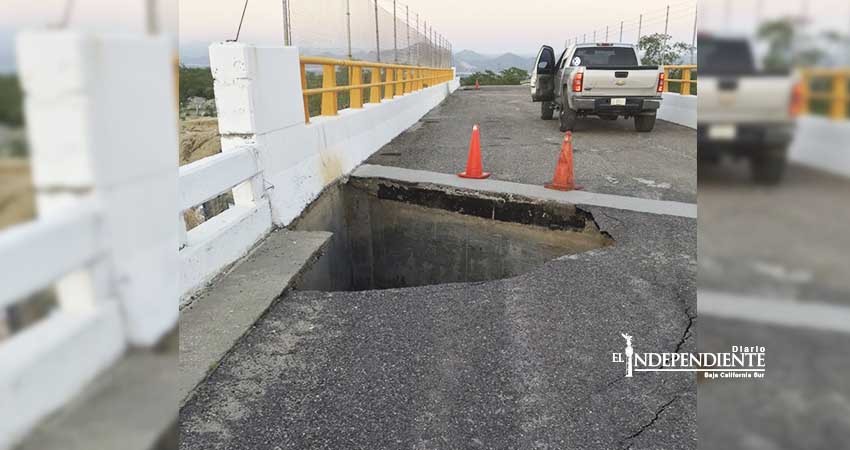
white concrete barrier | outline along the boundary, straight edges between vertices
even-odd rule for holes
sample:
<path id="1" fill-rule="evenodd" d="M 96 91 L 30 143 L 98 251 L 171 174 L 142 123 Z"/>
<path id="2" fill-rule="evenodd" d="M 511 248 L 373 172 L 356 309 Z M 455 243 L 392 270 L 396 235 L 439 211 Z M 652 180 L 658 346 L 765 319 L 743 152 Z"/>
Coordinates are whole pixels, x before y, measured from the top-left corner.
<path id="1" fill-rule="evenodd" d="M 850 178 L 850 120 L 837 121 L 825 117 L 811 116 L 804 116 L 798 120 L 796 133 L 789 152 L 789 156 L 792 161 L 834 174 Z"/>
<path id="2" fill-rule="evenodd" d="M 697 128 L 697 96 L 693 95 L 683 95 L 676 93 L 663 92 L 662 97 L 662 102 L 657 114 L 657 118 L 665 121 L 674 123 L 695 129 Z"/>

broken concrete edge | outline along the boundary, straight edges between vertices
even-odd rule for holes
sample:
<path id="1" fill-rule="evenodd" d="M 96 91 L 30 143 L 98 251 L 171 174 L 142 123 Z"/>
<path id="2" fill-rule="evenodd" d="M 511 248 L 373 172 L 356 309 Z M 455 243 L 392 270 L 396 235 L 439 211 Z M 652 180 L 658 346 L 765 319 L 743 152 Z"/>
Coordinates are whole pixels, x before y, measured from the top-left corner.
<path id="1" fill-rule="evenodd" d="M 426 186 L 441 186 L 460 190 L 466 195 L 484 196 L 488 194 L 511 199 L 533 202 L 550 201 L 577 206 L 593 206 L 662 215 L 682 217 L 693 219 L 697 219 L 697 204 L 646 199 L 580 191 L 558 191 L 547 189 L 541 186 L 490 179 L 478 180 L 465 179 L 449 174 L 392 167 L 366 164 L 360 166 L 351 174 L 351 178 L 369 178 L 382 179 L 393 182 L 401 182 Z"/>
<path id="2" fill-rule="evenodd" d="M 303 273 L 311 267 L 325 251 L 333 233 L 318 231 L 297 231 L 279 229 L 266 236 L 250 254 L 235 264 L 227 273 L 222 275 L 189 305 L 180 312 L 180 355 L 177 393 L 181 407 L 193 396 L 196 387 L 206 379 L 254 325 L 257 321 L 261 320 L 272 306 L 294 288 Z"/>
<path id="3" fill-rule="evenodd" d="M 50 416 L 40 424 L 15 448 L 19 450 L 32 450 L 53 449 L 82 450 L 114 449 L 141 450 L 176 448 L 172 443 L 180 439 L 177 433 L 178 413 L 174 397 L 177 375 L 174 369 L 178 358 L 176 348 L 161 352 L 142 350 L 131 350 L 112 367 L 98 377 L 81 393 L 61 409 Z"/>
<path id="4" fill-rule="evenodd" d="M 464 190 L 448 186 L 425 183 L 417 183 L 379 178 L 352 178 L 347 185 L 382 200 L 396 201 L 468 216 L 508 223 L 539 227 L 551 230 L 582 232 L 599 232 L 610 241 L 607 245 L 613 244 L 613 238 L 607 231 L 600 229 L 599 225 L 590 212 L 570 203 L 528 198 L 510 194 Z"/>

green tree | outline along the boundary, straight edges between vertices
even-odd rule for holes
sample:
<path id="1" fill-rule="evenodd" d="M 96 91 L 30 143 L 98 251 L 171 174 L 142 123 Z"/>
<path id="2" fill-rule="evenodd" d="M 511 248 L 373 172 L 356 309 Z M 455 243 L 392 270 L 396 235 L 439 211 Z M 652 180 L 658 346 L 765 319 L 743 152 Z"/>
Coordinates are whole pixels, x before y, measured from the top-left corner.
<path id="1" fill-rule="evenodd" d="M 670 43 L 673 36 L 661 33 L 655 33 L 641 37 L 638 43 L 638 48 L 644 53 L 641 59 L 643 64 L 654 65 L 674 64 L 687 52 L 692 48 L 687 44 L 683 42 Z"/>
<path id="2" fill-rule="evenodd" d="M 206 99 L 210 99 L 214 98 L 213 78 L 209 67 L 197 68 L 192 68 L 181 66 L 179 73 L 179 100 L 182 105 L 191 97 L 201 97 Z"/>
<path id="3" fill-rule="evenodd" d="M 757 39 L 767 42 L 769 48 L 762 61 L 764 67 L 768 70 L 779 70 L 786 69 L 792 65 L 792 44 L 795 38 L 795 27 L 793 21 L 789 18 L 781 18 L 779 19 L 766 21 L 759 25 L 757 32 Z"/>
<path id="4" fill-rule="evenodd" d="M 460 81 L 462 86 L 469 86 L 474 85 L 477 80 L 480 85 L 519 85 L 529 77 L 528 72 L 520 68 L 512 67 L 510 68 L 501 70 L 498 74 L 490 70 L 486 70 L 483 72 L 476 72 L 466 77 L 462 77 Z"/>

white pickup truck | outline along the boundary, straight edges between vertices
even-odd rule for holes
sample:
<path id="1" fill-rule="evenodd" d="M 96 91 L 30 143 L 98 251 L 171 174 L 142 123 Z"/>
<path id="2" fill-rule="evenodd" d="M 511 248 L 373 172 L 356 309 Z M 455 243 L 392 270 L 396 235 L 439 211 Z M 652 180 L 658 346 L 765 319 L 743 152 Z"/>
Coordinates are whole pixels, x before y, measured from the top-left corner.
<path id="1" fill-rule="evenodd" d="M 724 155 L 748 159 L 753 179 L 760 184 L 772 184 L 781 180 L 787 157 L 787 150 L 793 137 L 795 117 L 802 107 L 801 84 L 788 72 L 771 72 L 760 70 L 755 60 L 750 43 L 746 38 L 699 35 L 699 58 L 700 74 L 698 104 L 698 144 L 699 164 L 705 164 L 719 159 Z"/>
<path id="2" fill-rule="evenodd" d="M 660 106 L 665 74 L 658 66 L 641 66 L 634 46 L 629 44 L 599 43 L 575 44 L 564 50 L 556 61 L 553 48 L 545 44 L 537 55 L 530 82 L 532 101 L 541 103 L 541 119 L 552 119 L 555 111 L 559 111 L 560 131 L 572 130 L 578 118 L 593 115 L 609 120 L 615 120 L 619 117 L 634 118 L 636 131 L 647 132 L 654 128 L 657 110 Z"/>

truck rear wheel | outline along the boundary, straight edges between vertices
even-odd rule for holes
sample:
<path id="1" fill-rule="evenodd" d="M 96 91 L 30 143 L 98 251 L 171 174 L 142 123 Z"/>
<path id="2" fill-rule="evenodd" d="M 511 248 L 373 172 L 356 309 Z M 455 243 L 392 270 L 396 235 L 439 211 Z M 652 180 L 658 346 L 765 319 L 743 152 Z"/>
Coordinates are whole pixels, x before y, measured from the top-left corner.
<path id="1" fill-rule="evenodd" d="M 787 156 L 787 149 L 769 151 L 761 155 L 753 156 L 750 160 L 750 170 L 754 182 L 763 185 L 775 185 L 781 181 L 786 166 Z"/>
<path id="2" fill-rule="evenodd" d="M 560 124 L 559 128 L 561 132 L 573 131 L 578 117 L 577 112 L 569 108 L 568 98 L 567 97 L 568 87 L 564 86 L 562 93 L 562 102 L 559 115 Z"/>
<path id="3" fill-rule="evenodd" d="M 541 119 L 545 120 L 549 120 L 553 119 L 554 111 L 554 103 L 547 101 L 543 101 L 541 104 Z"/>
<path id="4" fill-rule="evenodd" d="M 634 116 L 635 128 L 638 132 L 648 132 L 653 130 L 656 120 L 656 114 L 654 113 L 650 115 L 638 115 Z"/>

